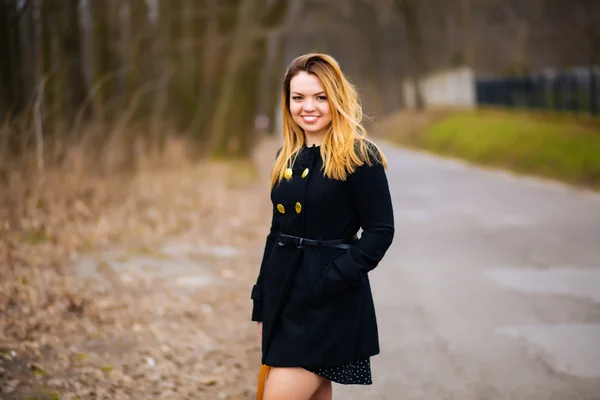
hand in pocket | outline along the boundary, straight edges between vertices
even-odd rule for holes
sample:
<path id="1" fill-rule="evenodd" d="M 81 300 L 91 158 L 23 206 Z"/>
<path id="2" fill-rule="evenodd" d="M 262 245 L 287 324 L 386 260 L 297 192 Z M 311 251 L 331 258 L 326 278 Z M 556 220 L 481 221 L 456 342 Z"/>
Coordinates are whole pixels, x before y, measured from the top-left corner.
<path id="1" fill-rule="evenodd" d="M 333 263 L 327 263 L 322 266 L 324 269 L 320 276 L 318 287 L 319 289 L 319 297 L 321 301 L 327 301 L 340 296 L 350 290 L 352 286 Z"/>

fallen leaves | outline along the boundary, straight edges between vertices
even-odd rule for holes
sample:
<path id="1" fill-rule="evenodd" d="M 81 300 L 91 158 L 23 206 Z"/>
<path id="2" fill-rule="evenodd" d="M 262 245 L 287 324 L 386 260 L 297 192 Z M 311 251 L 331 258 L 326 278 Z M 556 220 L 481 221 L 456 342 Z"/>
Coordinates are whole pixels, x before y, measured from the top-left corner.
<path id="1" fill-rule="evenodd" d="M 23 206 L 21 217 L 0 219 L 4 230 L 0 239 L 0 349 L 0 395 L 9 394 L 15 399 L 36 398 L 85 399 L 247 399 L 252 398 L 259 351 L 255 326 L 249 320 L 250 310 L 249 289 L 257 271 L 270 211 L 266 183 L 253 180 L 252 164 L 205 164 L 138 175 L 127 184 L 101 185 L 92 191 L 82 187 L 74 198 L 67 198 L 54 189 Z M 86 275 L 75 270 L 72 266 L 86 254 L 97 254 L 99 258 Z M 268 166 L 276 149 L 271 144 L 259 159 Z"/>

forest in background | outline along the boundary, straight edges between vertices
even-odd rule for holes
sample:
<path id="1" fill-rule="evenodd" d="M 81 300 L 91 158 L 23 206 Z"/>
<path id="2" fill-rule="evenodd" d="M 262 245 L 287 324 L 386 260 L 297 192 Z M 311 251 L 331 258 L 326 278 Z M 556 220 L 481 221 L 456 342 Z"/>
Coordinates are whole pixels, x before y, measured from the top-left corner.
<path id="1" fill-rule="evenodd" d="M 563 1 L 557 0 L 377 0 L 1 0 L 0 11 L 0 185 L 10 190 L 9 183 L 56 168 L 64 170 L 83 169 L 94 175 L 134 170 L 141 159 L 151 156 L 161 158 L 170 139 L 184 139 L 189 157 L 246 157 L 251 151 L 259 134 L 276 131 L 281 79 L 287 64 L 294 56 L 311 51 L 327 52 L 336 57 L 361 94 L 369 123 L 402 108 L 402 84 L 406 79 L 418 83 L 423 74 L 462 65 L 471 66 L 477 73 L 517 76 L 546 67 L 563 68 L 598 64 L 600 49 L 600 3 L 592 0 Z M 421 99 L 419 108 L 427 107 Z"/>

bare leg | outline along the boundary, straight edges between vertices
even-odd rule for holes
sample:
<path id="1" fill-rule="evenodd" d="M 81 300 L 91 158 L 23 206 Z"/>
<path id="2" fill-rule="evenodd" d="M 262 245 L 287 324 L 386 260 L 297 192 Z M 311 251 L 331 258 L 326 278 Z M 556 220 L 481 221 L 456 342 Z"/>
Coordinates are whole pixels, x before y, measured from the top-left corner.
<path id="1" fill-rule="evenodd" d="M 271 369 L 266 382 L 263 400 L 309 400 L 314 393 L 318 390 L 323 383 L 324 379 L 302 368 L 283 368 L 275 367 Z"/>
<path id="2" fill-rule="evenodd" d="M 309 400 L 332 400 L 332 385 L 331 381 L 324 379 L 322 384 L 312 396 Z"/>

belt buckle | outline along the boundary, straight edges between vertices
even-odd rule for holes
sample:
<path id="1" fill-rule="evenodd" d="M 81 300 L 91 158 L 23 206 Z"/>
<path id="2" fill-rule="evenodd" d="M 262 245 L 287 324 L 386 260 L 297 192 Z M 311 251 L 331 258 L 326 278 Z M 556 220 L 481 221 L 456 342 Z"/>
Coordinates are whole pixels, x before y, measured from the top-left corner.
<path id="1" fill-rule="evenodd" d="M 301 238 L 296 238 L 296 247 L 299 249 L 303 247 L 304 247 L 303 241 L 304 243 L 304 238 L 299 237 Z"/>

